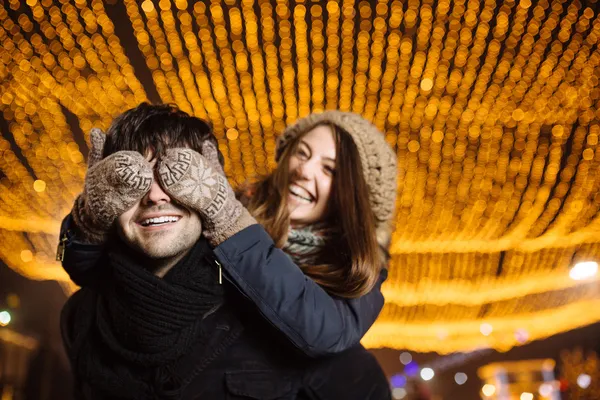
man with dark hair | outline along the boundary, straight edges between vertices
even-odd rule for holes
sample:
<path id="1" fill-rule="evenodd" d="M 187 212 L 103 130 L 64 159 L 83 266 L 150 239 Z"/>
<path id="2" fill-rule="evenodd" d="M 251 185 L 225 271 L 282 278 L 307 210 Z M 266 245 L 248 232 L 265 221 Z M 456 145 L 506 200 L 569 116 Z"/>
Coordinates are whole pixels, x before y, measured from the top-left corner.
<path id="1" fill-rule="evenodd" d="M 105 136 L 99 129 L 91 132 L 92 146 L 85 186 L 63 228 L 67 235 L 61 246 L 73 245 L 68 236 L 73 234 L 86 240 L 73 255 L 81 259 L 64 259 L 70 275 L 83 288 L 72 296 L 63 310 L 61 325 L 66 349 L 75 375 L 77 398 L 92 399 L 335 399 L 339 398 L 374 399 L 389 398 L 389 388 L 375 360 L 360 346 L 329 358 L 310 359 L 302 355 L 260 316 L 256 309 L 232 287 L 223 283 L 220 268 L 212 249 L 236 234 L 251 236 L 249 228 L 257 223 L 236 198 L 222 170 L 223 159 L 209 125 L 173 107 L 143 104 L 118 116 Z M 97 259 L 99 267 L 89 269 L 90 259 Z M 59 247 L 59 257 L 64 254 L 64 247 Z"/>

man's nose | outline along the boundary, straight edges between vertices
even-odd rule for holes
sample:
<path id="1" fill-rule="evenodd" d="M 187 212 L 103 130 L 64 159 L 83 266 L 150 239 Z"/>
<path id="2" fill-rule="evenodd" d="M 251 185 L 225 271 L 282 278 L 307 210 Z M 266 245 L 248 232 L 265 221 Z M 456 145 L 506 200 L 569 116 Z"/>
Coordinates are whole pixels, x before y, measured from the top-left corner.
<path id="1" fill-rule="evenodd" d="M 143 197 L 142 202 L 146 205 L 152 205 L 156 204 L 157 205 L 171 202 L 170 196 L 167 194 L 159 184 L 157 178 L 156 172 L 150 189 L 147 194 Z"/>

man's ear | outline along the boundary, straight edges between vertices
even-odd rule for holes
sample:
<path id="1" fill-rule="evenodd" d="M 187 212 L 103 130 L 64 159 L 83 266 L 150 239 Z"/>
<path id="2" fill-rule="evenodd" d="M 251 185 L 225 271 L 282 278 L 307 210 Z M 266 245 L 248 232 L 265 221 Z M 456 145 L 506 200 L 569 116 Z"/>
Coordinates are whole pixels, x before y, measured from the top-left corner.
<path id="1" fill-rule="evenodd" d="M 202 156 L 207 159 L 211 166 L 219 171 L 224 174 L 223 168 L 219 161 L 219 153 L 217 148 L 213 142 L 206 140 L 202 145 Z"/>
<path id="2" fill-rule="evenodd" d="M 90 136 L 91 148 L 88 157 L 88 168 L 90 168 L 101 160 L 104 146 L 106 138 L 106 136 L 102 130 L 98 128 L 92 128 L 90 132 Z"/>

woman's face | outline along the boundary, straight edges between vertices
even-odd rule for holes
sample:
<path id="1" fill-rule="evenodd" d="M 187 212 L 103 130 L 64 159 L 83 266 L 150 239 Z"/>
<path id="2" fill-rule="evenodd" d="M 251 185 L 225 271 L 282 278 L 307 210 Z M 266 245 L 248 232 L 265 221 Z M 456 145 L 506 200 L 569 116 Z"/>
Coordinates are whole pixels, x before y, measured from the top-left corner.
<path id="1" fill-rule="evenodd" d="M 289 171 L 291 175 L 288 200 L 291 222 L 293 226 L 302 226 L 314 223 L 321 220 L 325 215 L 335 173 L 336 161 L 336 145 L 332 129 L 326 125 L 321 125 L 314 128 L 301 137 L 296 149 L 289 159 Z"/>

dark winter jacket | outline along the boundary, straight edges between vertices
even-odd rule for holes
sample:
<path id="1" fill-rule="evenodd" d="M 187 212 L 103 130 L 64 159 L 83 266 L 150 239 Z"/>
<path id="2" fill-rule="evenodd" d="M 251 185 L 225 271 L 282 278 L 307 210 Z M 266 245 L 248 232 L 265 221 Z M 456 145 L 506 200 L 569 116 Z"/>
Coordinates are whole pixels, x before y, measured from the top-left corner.
<path id="1" fill-rule="evenodd" d="M 340 399 L 390 399 L 388 384 L 374 357 L 359 345 L 335 355 L 314 359 L 301 354 L 275 329 L 264 321 L 253 304 L 242 297 L 231 285 L 217 285 L 217 271 L 214 267 L 214 255 L 202 238 L 191 252 L 162 279 L 157 278 L 137 264 L 129 255 L 109 250 L 103 256 L 102 272 L 94 283 L 74 294 L 63 310 L 61 325 L 66 348 L 71 361 L 77 384 L 77 397 L 87 400 L 122 399 Z M 197 290 L 189 290 L 201 288 L 202 296 L 196 296 Z"/>
<path id="2" fill-rule="evenodd" d="M 313 357 L 341 352 L 356 345 L 375 321 L 383 306 L 384 300 L 381 290 L 381 285 L 387 277 L 387 270 L 383 267 L 378 282 L 368 294 L 356 299 L 344 299 L 331 296 L 321 287 L 305 275 L 289 256 L 275 246 L 271 238 L 261 225 L 255 224 L 241 231 L 213 250 L 223 270 L 225 279 L 229 280 L 245 296 L 256 305 L 263 316 L 305 354 Z M 63 266 L 74 282 L 83 287 L 95 284 L 103 272 L 98 263 L 105 251 L 102 245 L 91 245 L 79 242 L 73 233 L 71 217 L 67 216 L 63 222 L 60 239 L 64 245 L 64 255 Z"/>

